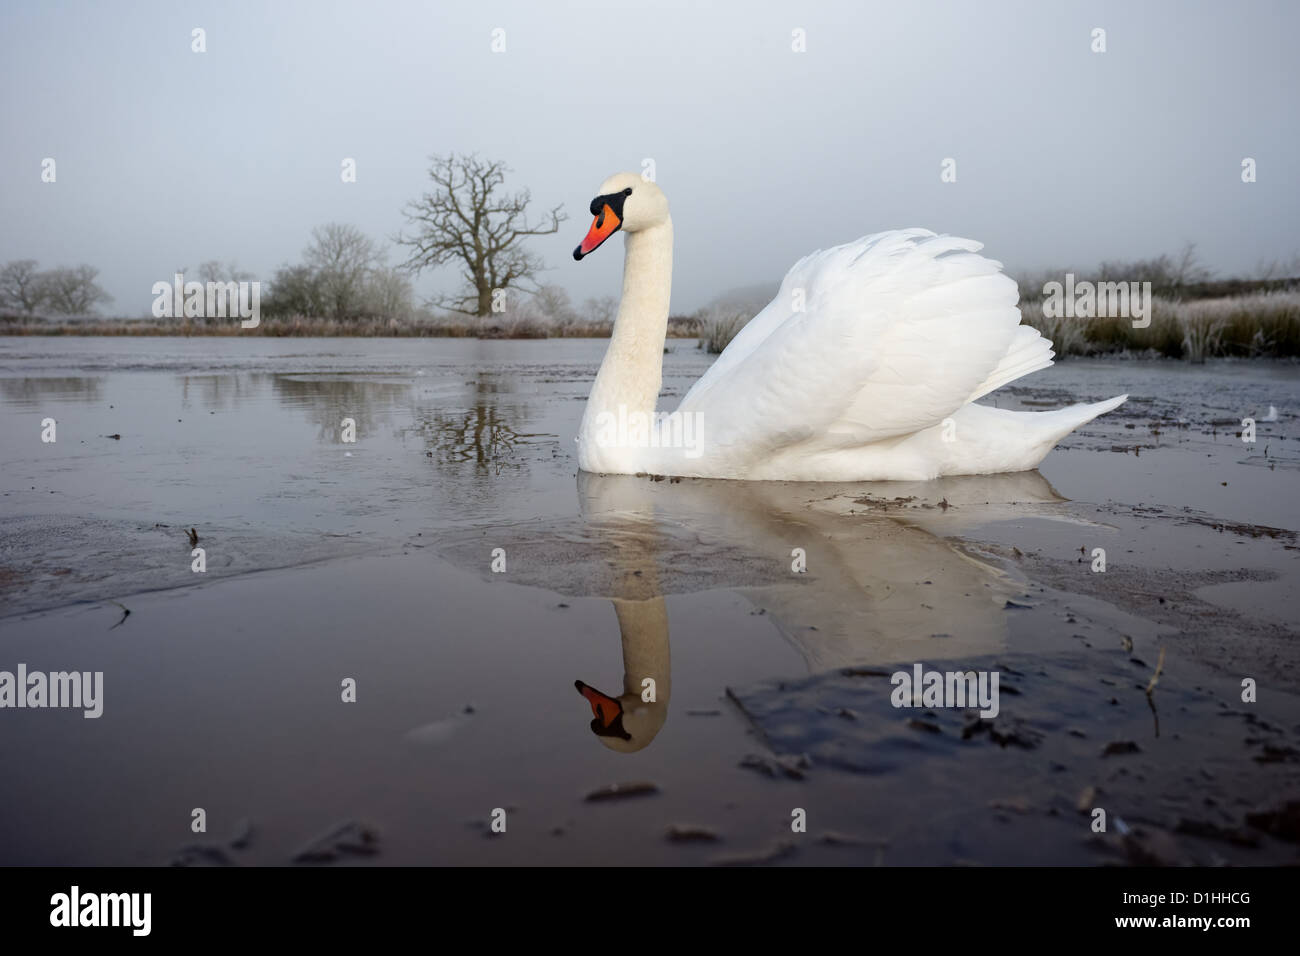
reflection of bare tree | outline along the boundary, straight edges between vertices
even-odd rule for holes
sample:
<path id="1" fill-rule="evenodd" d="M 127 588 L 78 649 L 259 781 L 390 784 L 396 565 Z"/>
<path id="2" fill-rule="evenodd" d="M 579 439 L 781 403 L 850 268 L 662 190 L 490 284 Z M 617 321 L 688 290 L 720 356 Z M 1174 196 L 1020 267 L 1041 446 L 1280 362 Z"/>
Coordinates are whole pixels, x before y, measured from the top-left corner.
<path id="1" fill-rule="evenodd" d="M 406 383 L 377 381 L 362 378 L 326 377 L 281 374 L 272 376 L 272 388 L 278 400 L 286 407 L 304 410 L 318 428 L 318 438 L 324 442 L 339 443 L 342 439 L 341 421 L 345 418 L 354 419 L 359 439 L 374 430 L 381 423 L 391 419 L 393 407 L 409 399 L 412 387 Z"/>
<path id="2" fill-rule="evenodd" d="M 516 444 L 539 436 L 521 433 L 517 425 L 505 417 L 503 406 L 480 400 L 470 409 L 450 411 L 436 411 L 413 426 L 415 433 L 422 438 L 438 466 L 458 466 L 472 462 L 476 473 L 497 475 L 507 468 L 518 468 L 523 464 L 516 453 Z"/>
<path id="3" fill-rule="evenodd" d="M 66 400 L 97 401 L 101 400 L 103 377 L 68 377 L 37 377 L 0 379 L 0 392 L 8 402 L 33 406 L 49 400 Z"/>
<path id="4" fill-rule="evenodd" d="M 182 396 L 182 407 L 188 410 L 196 403 L 204 410 L 228 409 L 239 403 L 244 402 L 263 391 L 270 376 L 264 373 L 242 374 L 209 374 L 181 376 Z"/>
<path id="5" fill-rule="evenodd" d="M 527 414 L 524 406 L 516 402 L 502 402 L 500 396 L 516 392 L 515 381 L 498 373 L 483 370 L 474 381 L 468 382 L 464 406 L 459 408 L 437 408 L 419 416 L 411 429 L 425 444 L 439 471 L 462 473 L 466 464 L 471 465 L 475 474 L 499 476 L 507 469 L 521 469 L 526 463 L 518 447 L 540 441 L 553 442 L 555 435 L 525 432 Z"/>

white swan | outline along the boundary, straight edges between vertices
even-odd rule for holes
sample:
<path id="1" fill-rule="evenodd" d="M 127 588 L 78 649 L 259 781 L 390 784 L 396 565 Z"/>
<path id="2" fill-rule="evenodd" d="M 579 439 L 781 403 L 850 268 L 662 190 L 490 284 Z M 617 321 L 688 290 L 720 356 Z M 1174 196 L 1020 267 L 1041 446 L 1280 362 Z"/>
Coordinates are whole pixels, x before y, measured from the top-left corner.
<path id="1" fill-rule="evenodd" d="M 794 264 L 773 301 L 749 322 L 683 399 L 675 413 L 656 413 L 670 297 L 673 231 L 667 200 L 660 188 L 633 172 L 607 178 L 590 206 L 596 221 L 573 255 L 580 260 L 619 230 L 627 235 L 622 297 L 608 348 L 589 395 L 578 438 L 579 468 L 595 473 L 802 481 L 923 480 L 944 476 L 1032 470 L 1069 431 L 1126 401 L 1127 395 L 1048 412 L 1016 412 L 974 404 L 977 399 L 1012 380 L 1052 365 L 1051 343 L 1020 321 L 1017 287 L 996 262 L 978 255 L 981 243 L 918 229 L 888 231 L 812 254 Z"/>

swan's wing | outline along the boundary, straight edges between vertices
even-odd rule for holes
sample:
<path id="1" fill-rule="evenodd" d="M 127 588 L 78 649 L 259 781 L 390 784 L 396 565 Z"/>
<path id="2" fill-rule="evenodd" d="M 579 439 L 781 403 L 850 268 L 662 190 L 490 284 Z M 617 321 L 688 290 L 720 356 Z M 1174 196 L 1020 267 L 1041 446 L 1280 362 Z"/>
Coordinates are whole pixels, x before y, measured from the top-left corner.
<path id="1" fill-rule="evenodd" d="M 979 242 L 912 229 L 875 234 L 845 245 L 813 253 L 790 269 L 775 299 L 745 327 L 683 400 L 679 409 L 702 414 L 709 443 L 752 457 L 803 440 L 825 448 L 847 447 L 907 434 L 936 424 L 982 393 L 1050 362 L 1049 342 L 1019 330 L 1018 290 L 996 261 L 979 256 Z"/>

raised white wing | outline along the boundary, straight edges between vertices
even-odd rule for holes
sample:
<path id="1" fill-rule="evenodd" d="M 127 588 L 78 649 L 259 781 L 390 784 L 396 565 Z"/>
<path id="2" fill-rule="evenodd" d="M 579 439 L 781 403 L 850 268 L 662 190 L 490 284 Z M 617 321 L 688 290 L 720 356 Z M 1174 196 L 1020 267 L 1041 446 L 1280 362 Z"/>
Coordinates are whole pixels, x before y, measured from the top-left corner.
<path id="1" fill-rule="evenodd" d="M 679 410 L 703 414 L 713 452 L 754 460 L 777 449 L 805 441 L 810 451 L 849 447 L 909 434 L 939 423 L 962 406 L 1010 380 L 1051 364 L 1050 344 L 1020 322 L 1017 287 L 996 262 L 978 255 L 979 243 L 917 228 L 879 233 L 807 256 L 788 272 L 775 299 L 743 329 L 683 399 Z"/>

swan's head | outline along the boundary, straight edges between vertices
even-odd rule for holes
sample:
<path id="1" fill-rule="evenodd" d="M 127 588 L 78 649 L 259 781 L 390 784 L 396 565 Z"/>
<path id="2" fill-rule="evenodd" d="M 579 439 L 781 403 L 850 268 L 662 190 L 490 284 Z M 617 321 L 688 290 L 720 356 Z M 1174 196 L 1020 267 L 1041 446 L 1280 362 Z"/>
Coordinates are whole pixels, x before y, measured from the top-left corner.
<path id="1" fill-rule="evenodd" d="M 574 259 L 579 260 L 593 251 L 617 231 L 635 232 L 659 225 L 667 221 L 669 216 L 668 201 L 655 182 L 644 179 L 641 174 L 629 172 L 615 175 L 603 182 L 589 208 L 595 219 L 586 237 L 574 250 Z"/>

